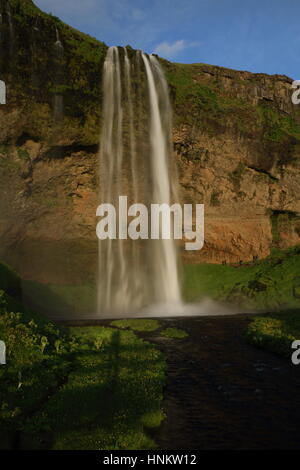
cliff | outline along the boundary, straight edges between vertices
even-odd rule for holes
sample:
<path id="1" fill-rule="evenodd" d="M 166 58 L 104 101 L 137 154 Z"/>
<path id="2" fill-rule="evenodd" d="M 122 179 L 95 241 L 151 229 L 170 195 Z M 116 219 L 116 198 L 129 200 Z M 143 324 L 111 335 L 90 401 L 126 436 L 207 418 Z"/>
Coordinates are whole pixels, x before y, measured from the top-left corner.
<path id="1" fill-rule="evenodd" d="M 47 281 L 65 279 L 71 274 L 80 282 L 96 263 L 95 209 L 97 204 L 97 156 L 101 124 L 102 68 L 107 46 L 63 23 L 57 18 L 42 12 L 29 0 L 1 0 L 0 7 L 1 17 L 0 78 L 7 83 L 7 104 L 0 106 L 0 256 L 18 268 L 23 276 L 34 279 L 36 271 L 45 265 L 45 272 L 39 272 L 38 279 Z M 182 252 L 186 261 L 233 262 L 252 260 L 253 256 L 266 257 L 272 247 L 286 247 L 300 243 L 300 200 L 299 196 L 300 172 L 300 107 L 291 103 L 291 78 L 241 72 L 204 64 L 176 64 L 160 59 L 169 83 L 174 111 L 174 157 L 178 163 L 182 202 L 204 203 L 206 220 L 205 248 L 199 252 Z M 64 267 L 58 270 L 57 265 L 64 262 Z"/>

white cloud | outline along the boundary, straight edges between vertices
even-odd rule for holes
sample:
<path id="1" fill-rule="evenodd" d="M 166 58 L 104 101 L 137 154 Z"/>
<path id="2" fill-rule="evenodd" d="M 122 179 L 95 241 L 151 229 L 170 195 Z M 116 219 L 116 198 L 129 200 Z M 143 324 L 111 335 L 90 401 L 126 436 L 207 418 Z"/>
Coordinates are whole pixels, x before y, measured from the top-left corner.
<path id="1" fill-rule="evenodd" d="M 166 41 L 162 42 L 156 46 L 153 52 L 163 57 L 171 59 L 175 57 L 178 53 L 188 48 L 197 46 L 200 44 L 197 42 L 191 42 L 184 40 L 178 40 L 173 43 L 169 43 Z"/>

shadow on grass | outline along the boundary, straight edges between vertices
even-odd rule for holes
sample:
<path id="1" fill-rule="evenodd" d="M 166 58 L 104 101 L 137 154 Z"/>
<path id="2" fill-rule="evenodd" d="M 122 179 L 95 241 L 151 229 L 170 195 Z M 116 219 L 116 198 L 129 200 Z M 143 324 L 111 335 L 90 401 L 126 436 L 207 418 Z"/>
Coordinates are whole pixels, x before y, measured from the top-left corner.
<path id="1" fill-rule="evenodd" d="M 99 351 L 79 351 L 75 368 L 64 387 L 50 399 L 46 406 L 29 421 L 25 427 L 22 444 L 22 448 L 53 449 L 142 449 L 156 447 L 144 431 L 145 426 L 158 426 L 163 418 L 160 406 L 164 381 L 164 371 L 165 365 L 161 354 L 152 345 L 137 338 L 132 332 L 116 330 L 111 332 L 110 341 Z"/>

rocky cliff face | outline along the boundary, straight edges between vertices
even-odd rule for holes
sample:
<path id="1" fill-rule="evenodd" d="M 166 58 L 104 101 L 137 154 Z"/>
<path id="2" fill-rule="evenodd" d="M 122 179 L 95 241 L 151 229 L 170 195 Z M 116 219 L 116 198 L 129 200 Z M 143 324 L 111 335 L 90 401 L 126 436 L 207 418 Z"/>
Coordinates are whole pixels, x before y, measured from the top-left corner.
<path id="1" fill-rule="evenodd" d="M 7 104 L 0 106 L 0 223 L 1 257 L 13 263 L 25 277 L 34 279 L 39 265 L 39 280 L 57 280 L 77 271 L 76 278 L 79 283 L 96 263 L 95 211 L 97 203 L 97 155 L 101 123 L 101 72 L 107 46 L 69 27 L 56 18 L 42 12 L 29 0 L 1 0 L 0 7 L 3 21 L 1 27 L 0 78 L 7 83 Z M 199 252 L 182 252 L 186 261 L 233 262 L 251 260 L 253 256 L 266 257 L 272 246 L 286 247 L 300 242 L 300 107 L 291 103 L 291 78 L 239 72 L 205 64 L 182 65 L 162 61 L 170 87 L 174 110 L 174 156 L 178 164 L 182 202 L 205 203 L 206 228 L 205 247 Z M 82 260 L 84 250 L 91 258 Z M 64 268 L 56 269 L 63 259 Z"/>
<path id="2" fill-rule="evenodd" d="M 298 190 L 300 181 L 300 107 L 292 104 L 292 80 L 285 76 L 254 74 L 198 64 L 192 65 L 164 64 L 173 94 L 175 111 L 174 138 L 175 150 L 179 168 L 183 199 L 205 203 L 206 219 L 206 242 L 204 250 L 191 256 L 215 262 L 227 261 L 232 262 L 250 260 L 255 256 L 264 257 L 268 255 L 272 246 L 286 247 L 300 242 L 300 199 Z"/>

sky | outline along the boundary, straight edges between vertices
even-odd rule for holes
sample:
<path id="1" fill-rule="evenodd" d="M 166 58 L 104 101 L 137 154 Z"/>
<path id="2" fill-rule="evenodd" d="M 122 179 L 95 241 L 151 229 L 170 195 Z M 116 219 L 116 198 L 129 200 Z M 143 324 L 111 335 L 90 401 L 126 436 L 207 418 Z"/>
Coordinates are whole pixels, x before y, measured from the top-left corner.
<path id="1" fill-rule="evenodd" d="M 65 22 L 78 29 L 93 36 L 109 45 L 130 45 L 134 48 L 143 50 L 149 53 L 155 52 L 162 57 L 176 62 L 189 63 L 207 63 L 236 69 L 273 74 L 284 74 L 294 79 L 300 79 L 300 0 L 34 0 L 35 4 L 46 12 L 59 17 Z"/>

